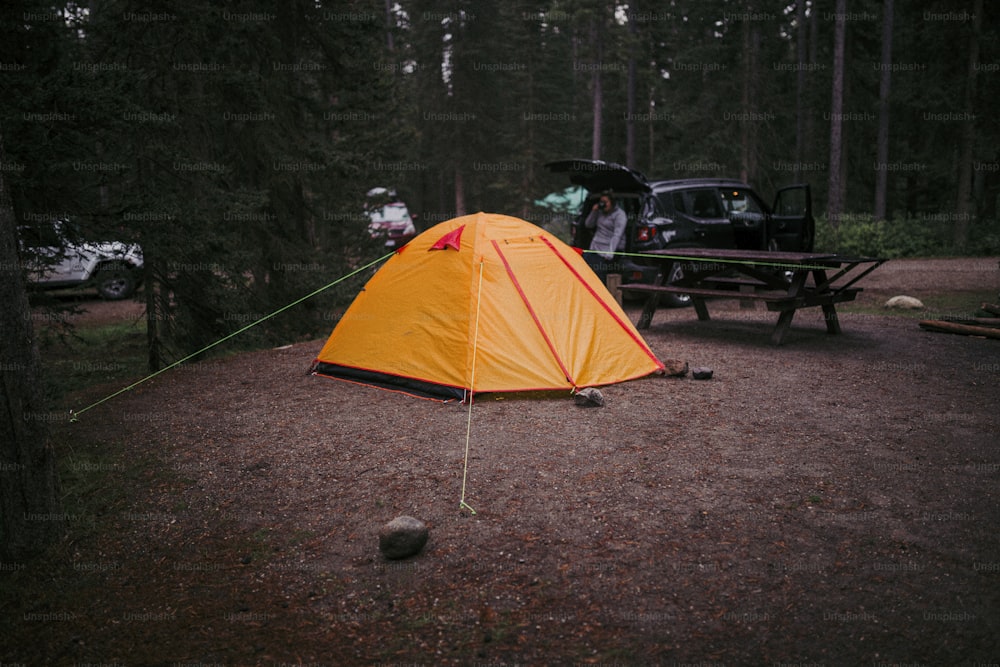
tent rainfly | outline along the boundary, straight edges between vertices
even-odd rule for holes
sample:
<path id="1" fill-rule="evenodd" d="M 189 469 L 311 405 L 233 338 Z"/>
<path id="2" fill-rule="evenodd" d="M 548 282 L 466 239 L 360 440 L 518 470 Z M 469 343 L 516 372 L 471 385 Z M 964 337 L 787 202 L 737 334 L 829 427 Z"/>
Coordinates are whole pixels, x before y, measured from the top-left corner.
<path id="1" fill-rule="evenodd" d="M 346 311 L 313 363 L 313 373 L 442 400 L 467 399 L 468 393 L 569 390 L 614 383 L 644 376 L 664 368 L 608 291 L 577 251 L 538 227 L 520 219 L 499 214 L 477 213 L 443 222 L 422 233 L 400 249 L 376 272 Z"/>

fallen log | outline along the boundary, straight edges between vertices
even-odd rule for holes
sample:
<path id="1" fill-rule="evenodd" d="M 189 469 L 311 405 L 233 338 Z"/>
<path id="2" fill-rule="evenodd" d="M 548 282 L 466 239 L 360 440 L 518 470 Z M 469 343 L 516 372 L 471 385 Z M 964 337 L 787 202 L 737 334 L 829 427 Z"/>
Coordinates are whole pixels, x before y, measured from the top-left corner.
<path id="1" fill-rule="evenodd" d="M 946 317 L 940 320 L 955 324 L 960 324 L 974 326 L 979 326 L 995 328 L 1000 328 L 1000 317 L 995 318 L 979 317 Z"/>
<path id="2" fill-rule="evenodd" d="M 918 325 L 923 329 L 932 331 L 984 337 L 996 339 L 1000 339 L 1000 329 L 989 327 L 968 325 L 939 320 L 921 320 Z"/>

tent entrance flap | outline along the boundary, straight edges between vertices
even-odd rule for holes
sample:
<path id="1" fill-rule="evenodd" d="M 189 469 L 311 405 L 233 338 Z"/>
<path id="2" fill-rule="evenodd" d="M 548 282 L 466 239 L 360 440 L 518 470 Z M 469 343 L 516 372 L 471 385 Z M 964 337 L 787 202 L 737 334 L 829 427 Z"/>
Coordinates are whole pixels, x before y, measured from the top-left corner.
<path id="1" fill-rule="evenodd" d="M 497 241 L 493 239 L 492 243 L 497 254 L 500 258 L 509 277 L 538 330 L 562 372 L 567 382 L 575 388 L 574 380 L 542 324 L 536 312 L 520 284 L 507 258 L 501 249 Z"/>
<path id="2" fill-rule="evenodd" d="M 318 362 L 313 369 L 313 373 L 318 375 L 355 382 L 380 388 L 398 391 L 420 397 L 444 401 L 457 400 L 464 400 L 466 391 L 460 387 L 453 387 L 406 377 L 390 375 L 382 372 L 343 366 L 322 362 Z"/>

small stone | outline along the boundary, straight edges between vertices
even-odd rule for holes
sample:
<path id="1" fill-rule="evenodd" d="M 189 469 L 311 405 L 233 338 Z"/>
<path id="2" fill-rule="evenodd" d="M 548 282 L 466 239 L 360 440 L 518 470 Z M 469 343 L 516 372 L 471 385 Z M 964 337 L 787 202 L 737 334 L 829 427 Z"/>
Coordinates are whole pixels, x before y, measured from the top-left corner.
<path id="1" fill-rule="evenodd" d="M 697 380 L 705 380 L 713 378 L 713 370 L 709 368 L 705 367 L 696 367 L 691 370 L 693 378 Z"/>
<path id="2" fill-rule="evenodd" d="M 663 361 L 664 367 L 663 374 L 669 377 L 682 377 L 686 376 L 689 370 L 689 364 L 685 361 L 668 359 Z"/>
<path id="3" fill-rule="evenodd" d="M 574 399 L 577 406 L 584 407 L 602 407 L 606 404 L 602 393 L 596 388 L 590 387 L 583 389 L 576 393 Z"/>
<path id="4" fill-rule="evenodd" d="M 908 309 L 918 310 L 925 308 L 924 304 L 918 299 L 908 296 L 901 295 L 899 296 L 895 296 L 887 300 L 884 305 L 885 308 Z"/>
<path id="5" fill-rule="evenodd" d="M 392 560 L 402 559 L 419 553 L 425 545 L 429 536 L 429 531 L 423 522 L 415 518 L 403 515 L 392 520 L 383 527 L 379 536 L 379 549 L 386 558 Z"/>

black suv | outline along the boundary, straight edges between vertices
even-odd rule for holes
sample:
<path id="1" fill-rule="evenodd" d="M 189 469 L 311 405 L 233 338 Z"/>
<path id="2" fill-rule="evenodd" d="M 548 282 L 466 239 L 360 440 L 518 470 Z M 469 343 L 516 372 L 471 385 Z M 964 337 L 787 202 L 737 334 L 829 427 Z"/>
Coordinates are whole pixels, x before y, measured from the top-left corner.
<path id="1" fill-rule="evenodd" d="M 769 208 L 749 185 L 733 179 L 701 178 L 650 181 L 640 173 L 619 164 L 594 160 L 575 159 L 553 162 L 544 165 L 550 172 L 567 174 L 571 182 L 587 189 L 587 195 L 580 212 L 572 224 L 572 245 L 588 249 L 593 232 L 582 225 L 601 192 L 610 191 L 626 214 L 628 222 L 623 246 L 618 251 L 640 254 L 653 249 L 699 247 L 809 252 L 813 249 L 815 225 L 812 213 L 810 188 L 807 184 L 790 186 L 777 191 L 773 207 Z M 623 283 L 652 282 L 658 271 L 657 265 L 640 257 L 625 255 L 621 258 Z M 665 295 L 661 300 L 675 306 L 687 305 L 688 297 Z M 679 262 L 671 266 L 669 280 L 675 279 L 682 268 Z"/>

